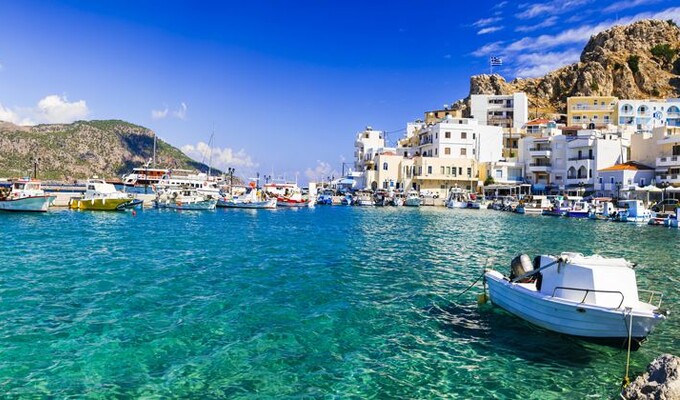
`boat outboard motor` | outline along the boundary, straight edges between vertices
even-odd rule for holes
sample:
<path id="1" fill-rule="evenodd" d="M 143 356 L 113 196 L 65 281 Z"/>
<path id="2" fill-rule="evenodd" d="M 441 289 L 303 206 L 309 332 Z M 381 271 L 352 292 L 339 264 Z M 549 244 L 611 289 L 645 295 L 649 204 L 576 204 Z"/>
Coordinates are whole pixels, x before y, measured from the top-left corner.
<path id="1" fill-rule="evenodd" d="M 510 279 L 512 280 L 516 278 L 534 270 L 534 267 L 531 260 L 529 256 L 525 254 L 521 254 L 513 259 L 511 263 L 511 268 Z M 533 277 L 528 277 L 520 282 L 524 283 L 532 281 Z"/>

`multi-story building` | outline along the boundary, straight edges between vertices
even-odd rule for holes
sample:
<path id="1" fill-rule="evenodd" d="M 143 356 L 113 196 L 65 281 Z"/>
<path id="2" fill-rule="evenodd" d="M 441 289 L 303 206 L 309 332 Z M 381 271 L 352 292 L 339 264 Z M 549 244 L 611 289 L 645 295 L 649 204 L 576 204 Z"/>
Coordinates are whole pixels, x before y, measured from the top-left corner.
<path id="1" fill-rule="evenodd" d="M 663 126 L 652 129 L 652 132 L 640 133 L 633 135 L 631 146 L 631 156 L 634 160 L 647 165 L 654 165 L 656 173 L 655 181 L 656 185 L 665 182 L 674 186 L 680 186 L 680 127 L 670 126 Z"/>
<path id="2" fill-rule="evenodd" d="M 451 106 L 446 105 L 441 109 L 424 112 L 424 120 L 426 124 L 433 124 L 438 122 L 447 117 L 460 118 L 464 117 L 461 110 L 454 110 Z"/>
<path id="3" fill-rule="evenodd" d="M 407 130 L 407 136 L 399 142 L 396 153 L 406 155 L 412 158 L 412 164 L 402 167 L 402 181 L 407 182 L 410 178 L 410 186 L 419 190 L 428 190 L 440 193 L 443 197 L 451 187 L 460 187 L 475 190 L 479 182 L 478 162 L 487 162 L 500 160 L 502 156 L 502 141 L 503 135 L 501 127 L 480 125 L 476 120 L 468 118 L 456 118 L 448 116 L 436 124 L 423 124 L 416 130 Z"/>
<path id="4" fill-rule="evenodd" d="M 354 165 L 354 170 L 361 173 L 367 169 L 372 169 L 374 165 L 373 155 L 377 150 L 385 147 L 385 136 L 383 131 L 374 130 L 369 125 L 365 130 L 357 133 L 355 143 L 355 149 L 354 156 L 355 160 Z"/>
<path id="5" fill-rule="evenodd" d="M 611 124 L 617 122 L 617 98 L 612 96 L 581 96 L 577 97 L 569 97 L 567 100 L 567 125 L 588 125 L 593 124 L 597 126 Z"/>
<path id="6" fill-rule="evenodd" d="M 532 128 L 534 132 L 543 132 L 539 135 L 528 135 L 520 141 L 520 159 L 525 165 L 525 180 L 533 185 L 533 189 L 538 192 L 551 191 L 560 191 L 578 188 L 585 190 L 593 189 L 598 177 L 598 167 L 609 166 L 626 161 L 630 142 L 627 137 L 616 131 L 585 129 L 577 131 L 575 135 L 562 135 L 560 130 L 550 121 L 544 127 Z"/>
<path id="7" fill-rule="evenodd" d="M 619 100 L 617 104 L 618 121 L 618 125 L 623 126 L 629 126 L 638 131 L 650 131 L 656 127 L 665 126 L 680 126 L 680 99 L 669 99 L 664 101 L 654 100 L 627 100 Z"/>
<path id="8" fill-rule="evenodd" d="M 511 95 L 471 95 L 470 100 L 471 117 L 477 120 L 482 125 L 498 126 L 507 129 L 513 128 L 518 130 L 528 121 L 528 100 L 525 93 L 519 92 Z"/>
<path id="9" fill-rule="evenodd" d="M 626 197 L 624 194 L 635 190 L 636 187 L 643 187 L 650 184 L 654 179 L 654 168 L 633 161 L 629 161 L 624 163 L 615 165 L 598 170 L 599 177 L 595 185 L 595 189 L 599 195 L 619 198 Z"/>

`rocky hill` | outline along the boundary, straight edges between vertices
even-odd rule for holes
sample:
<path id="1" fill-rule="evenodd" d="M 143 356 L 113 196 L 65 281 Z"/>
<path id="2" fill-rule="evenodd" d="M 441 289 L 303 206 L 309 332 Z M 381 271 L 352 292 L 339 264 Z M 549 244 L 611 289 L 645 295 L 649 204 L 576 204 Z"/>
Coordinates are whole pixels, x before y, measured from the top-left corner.
<path id="1" fill-rule="evenodd" d="M 663 98 L 680 97 L 680 29 L 673 21 L 643 20 L 624 26 L 616 26 L 592 36 L 582 52 L 578 63 L 563 67 L 542 77 L 527 79 L 516 79 L 510 82 L 498 75 L 478 75 L 470 78 L 470 94 L 508 94 L 519 91 L 526 92 L 529 97 L 531 110 L 538 109 L 543 116 L 566 112 L 566 98 L 572 96 L 611 95 L 621 98 Z M 458 107 L 465 109 L 465 104 L 457 103 Z"/>
<path id="2" fill-rule="evenodd" d="M 42 179 L 53 179 L 68 180 L 86 178 L 95 175 L 106 177 L 118 177 L 143 164 L 153 156 L 153 147 L 154 133 L 149 129 L 119 120 L 105 120 L 101 121 L 78 121 L 71 124 L 55 124 L 31 126 L 19 126 L 5 122 L 0 122 L 0 177 L 14 177 L 32 175 L 35 157 L 39 158 L 38 169 L 38 177 Z M 156 164 L 163 167 L 207 170 L 207 166 L 189 158 L 178 149 L 157 138 Z"/>

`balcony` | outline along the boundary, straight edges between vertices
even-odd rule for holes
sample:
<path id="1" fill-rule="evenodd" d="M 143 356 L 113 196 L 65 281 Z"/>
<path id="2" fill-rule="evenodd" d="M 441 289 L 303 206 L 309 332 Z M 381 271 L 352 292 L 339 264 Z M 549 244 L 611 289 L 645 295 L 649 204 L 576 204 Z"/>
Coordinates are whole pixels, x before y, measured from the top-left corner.
<path id="1" fill-rule="evenodd" d="M 660 157 L 656 159 L 656 166 L 659 167 L 673 167 L 680 166 L 680 156 L 675 155 L 677 156 L 674 156 Z"/>
<path id="2" fill-rule="evenodd" d="M 580 183 L 583 183 L 584 187 L 586 186 L 593 185 L 593 180 L 594 179 L 585 177 L 581 178 L 575 177 L 568 177 L 566 181 L 567 185 L 570 186 L 579 186 Z"/>
<path id="3" fill-rule="evenodd" d="M 572 112 L 573 111 L 613 111 L 615 110 L 615 106 L 611 105 L 603 105 L 581 104 L 576 104 L 571 107 Z"/>
<path id="4" fill-rule="evenodd" d="M 529 153 L 531 157 L 542 158 L 550 158 L 551 156 L 551 150 L 549 149 L 533 148 L 529 148 Z"/>
<path id="5" fill-rule="evenodd" d="M 657 142 L 659 145 L 668 144 L 673 144 L 680 143 L 680 134 L 671 134 L 673 135 L 669 135 L 663 139 L 662 139 Z"/>
<path id="6" fill-rule="evenodd" d="M 532 172 L 550 172 L 552 165 L 551 163 L 532 163 L 530 164 L 529 165 L 529 171 Z"/>
<path id="7" fill-rule="evenodd" d="M 680 175 L 678 174 L 665 174 L 661 175 L 657 175 L 657 184 L 659 181 L 664 182 L 672 183 L 676 184 L 680 184 Z"/>
<path id="8" fill-rule="evenodd" d="M 595 160 L 595 156 L 593 155 L 584 155 L 586 156 L 582 156 L 572 157 L 568 158 L 568 161 L 572 161 L 587 160 Z"/>

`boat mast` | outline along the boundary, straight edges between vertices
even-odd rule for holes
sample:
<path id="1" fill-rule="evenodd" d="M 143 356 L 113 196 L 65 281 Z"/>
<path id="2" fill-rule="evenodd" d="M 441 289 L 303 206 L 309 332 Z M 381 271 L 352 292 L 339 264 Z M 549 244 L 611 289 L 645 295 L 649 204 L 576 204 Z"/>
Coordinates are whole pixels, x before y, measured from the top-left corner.
<path id="1" fill-rule="evenodd" d="M 209 151 L 208 170 L 208 178 L 211 174 L 211 169 L 212 153 L 212 149 L 214 137 L 214 122 L 213 124 L 213 129 L 212 133 L 210 137 L 209 144 Z"/>
<path id="2" fill-rule="evenodd" d="M 155 168 L 156 166 L 156 139 L 157 137 L 155 132 L 154 130 L 153 147 L 153 166 L 151 167 Z"/>

